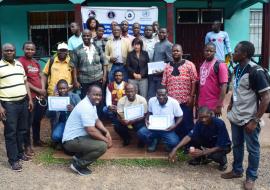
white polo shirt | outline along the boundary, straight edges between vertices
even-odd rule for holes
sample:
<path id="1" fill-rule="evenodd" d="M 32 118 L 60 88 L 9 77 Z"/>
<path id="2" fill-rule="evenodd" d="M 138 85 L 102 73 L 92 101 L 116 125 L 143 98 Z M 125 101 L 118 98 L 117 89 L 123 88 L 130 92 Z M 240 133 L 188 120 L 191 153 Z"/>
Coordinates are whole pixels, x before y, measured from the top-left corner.
<path id="1" fill-rule="evenodd" d="M 158 100 L 157 97 L 153 97 L 149 100 L 148 107 L 148 111 L 152 113 L 154 115 L 169 115 L 170 119 L 170 125 L 176 124 L 175 123 L 175 117 L 179 117 L 183 116 L 183 114 L 182 109 L 181 109 L 179 104 L 178 101 L 171 97 L 168 97 L 168 100 L 166 104 L 164 105 L 160 105 Z"/>
<path id="2" fill-rule="evenodd" d="M 85 127 L 94 127 L 97 119 L 98 119 L 97 113 L 96 106 L 93 106 L 88 97 L 87 95 L 80 103 L 76 105 L 76 106 L 72 111 L 67 120 L 66 123 L 63 135 L 62 142 L 69 141 L 67 140 L 72 140 L 77 137 L 83 136 L 87 136 L 88 134 L 85 129 Z"/>

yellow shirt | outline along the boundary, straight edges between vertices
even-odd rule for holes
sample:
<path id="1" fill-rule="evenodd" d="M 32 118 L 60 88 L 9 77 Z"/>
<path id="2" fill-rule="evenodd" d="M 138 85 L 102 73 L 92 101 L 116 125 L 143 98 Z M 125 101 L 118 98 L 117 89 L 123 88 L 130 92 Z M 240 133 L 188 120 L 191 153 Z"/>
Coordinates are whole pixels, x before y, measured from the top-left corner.
<path id="1" fill-rule="evenodd" d="M 73 67 L 70 63 L 70 57 L 68 56 L 65 60 L 61 62 L 56 56 L 54 59 L 54 61 L 51 67 L 50 77 L 49 75 L 48 78 L 48 88 L 47 92 L 49 96 L 54 95 L 54 94 L 56 87 L 57 82 L 62 79 L 65 79 L 68 83 L 70 86 L 72 83 L 72 73 Z M 50 61 L 49 59 L 43 70 L 44 75 L 48 75 L 49 71 L 49 67 Z"/>
<path id="2" fill-rule="evenodd" d="M 25 97 L 27 93 L 26 89 L 25 82 L 27 78 L 25 74 L 24 68 L 20 62 L 16 60 L 14 60 L 15 62 L 16 63 L 12 64 L 4 60 L 1 60 L 0 63 L 0 100 L 5 101 L 16 101 L 21 100 Z"/>

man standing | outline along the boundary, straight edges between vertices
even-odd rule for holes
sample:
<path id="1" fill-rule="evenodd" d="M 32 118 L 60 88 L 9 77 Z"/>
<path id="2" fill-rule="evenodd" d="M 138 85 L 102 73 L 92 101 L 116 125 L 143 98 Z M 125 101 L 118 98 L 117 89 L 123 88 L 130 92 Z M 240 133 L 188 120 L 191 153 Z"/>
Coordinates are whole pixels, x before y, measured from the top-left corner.
<path id="1" fill-rule="evenodd" d="M 129 40 L 130 41 L 130 45 L 135 37 L 129 34 L 128 33 L 129 23 L 125 20 L 121 22 L 121 30 L 122 32 L 121 37 Z"/>
<path id="2" fill-rule="evenodd" d="M 30 159 L 23 154 L 23 139 L 27 131 L 27 125 L 28 113 L 32 111 L 33 105 L 31 94 L 26 78 L 25 72 L 21 63 L 14 59 L 16 54 L 15 47 L 11 44 L 7 43 L 2 46 L 2 59 L 0 62 L 0 87 L 0 118 L 4 125 L 4 132 L 7 155 L 9 164 L 11 165 L 11 169 L 15 171 L 21 171 L 22 167 L 19 161 L 21 159 L 26 161 Z"/>
<path id="3" fill-rule="evenodd" d="M 109 82 L 112 82 L 113 80 L 113 75 L 115 71 L 116 70 L 120 70 L 123 72 L 124 76 L 124 80 L 127 81 L 128 78 L 127 75 L 126 65 L 125 67 L 127 56 L 129 51 L 131 51 L 131 45 L 129 41 L 121 37 L 121 32 L 120 25 L 119 27 L 118 25 L 113 28 L 113 39 L 109 40 L 106 45 L 105 49 L 105 53 L 106 57 L 109 62 L 108 71 L 109 69 Z"/>
<path id="4" fill-rule="evenodd" d="M 103 124 L 99 119 L 97 115 L 96 106 L 101 101 L 102 97 L 102 89 L 98 86 L 94 85 L 89 87 L 87 95 L 72 111 L 68 119 L 64 130 L 62 142 L 64 147 L 67 151 L 75 153 L 71 166 L 70 166 L 72 170 L 76 172 L 80 175 L 88 175 L 92 173 L 87 167 L 105 153 L 107 149 L 112 146 L 112 140 L 109 131 L 105 128 Z"/>
<path id="5" fill-rule="evenodd" d="M 212 42 L 216 45 L 216 52 L 215 57 L 216 59 L 224 62 L 225 60 L 225 47 L 227 52 L 232 58 L 231 53 L 230 42 L 229 37 L 227 32 L 223 31 L 220 30 L 221 24 L 219 21 L 215 21 L 212 26 L 212 31 L 207 33 L 205 39 L 205 44 Z"/>
<path id="6" fill-rule="evenodd" d="M 29 113 L 28 122 L 28 126 L 24 144 L 25 148 L 25 154 L 28 156 L 33 156 L 33 152 L 31 144 L 30 131 L 30 130 L 32 126 L 33 136 L 33 144 L 36 145 L 42 145 L 42 143 L 40 139 L 40 123 L 43 115 L 45 111 L 44 107 L 40 106 L 36 97 L 41 98 L 45 98 L 46 94 L 44 83 L 42 83 L 41 78 L 41 72 L 39 63 L 34 59 L 33 58 L 34 53 L 35 55 L 36 48 L 35 44 L 32 42 L 25 42 L 23 46 L 24 56 L 20 57 L 18 60 L 23 66 L 24 69 L 27 77 L 27 81 L 31 92 L 31 96 L 33 101 L 34 107 L 33 111 Z"/>
<path id="7" fill-rule="evenodd" d="M 199 90 L 198 105 L 199 107 L 203 106 L 207 106 L 208 108 L 214 112 L 217 117 L 221 116 L 223 104 L 223 102 L 225 98 L 227 86 L 228 78 L 228 69 L 225 63 L 223 63 L 217 60 L 214 56 L 215 56 L 216 48 L 215 44 L 211 42 L 210 42 L 205 45 L 204 52 L 204 56 L 206 60 L 203 63 L 200 68 L 200 81 Z"/>
<path id="8" fill-rule="evenodd" d="M 244 183 L 244 189 L 249 190 L 254 189 L 255 181 L 258 176 L 257 172 L 259 167 L 260 153 L 259 135 L 260 131 L 260 120 L 268 106 L 270 101 L 270 85 L 263 70 L 261 69 L 256 70 L 256 74 L 253 79 L 248 78 L 253 67 L 256 67 L 256 64 L 251 62 L 251 59 L 255 51 L 254 45 L 247 41 L 240 41 L 235 48 L 233 56 L 233 61 L 239 63 L 235 70 L 235 75 L 233 93 L 230 105 L 228 107 L 228 112 L 227 116 L 231 124 L 233 148 L 233 167 L 232 171 L 221 175 L 222 178 L 227 179 L 238 178 L 243 176 L 244 143 L 245 141 L 248 153 L 248 167 L 246 171 L 246 180 Z M 254 90 L 251 85 L 251 80 L 254 85 Z"/>
<path id="9" fill-rule="evenodd" d="M 79 24 L 75 22 L 72 22 L 70 25 L 70 29 L 72 34 L 73 34 L 68 40 L 68 50 L 72 51 L 77 48 L 77 47 L 83 43 L 81 33 Z"/>
<path id="10" fill-rule="evenodd" d="M 72 77 L 72 72 L 74 72 L 72 64 L 70 64 L 70 58 L 68 55 L 68 47 L 66 43 L 60 43 L 57 47 L 57 56 L 49 59 L 43 70 L 42 81 L 45 87 L 47 83 L 48 85 L 47 92 L 48 96 L 53 96 L 56 90 L 56 86 L 57 82 L 61 79 L 65 79 L 68 83 L 70 88 L 71 85 L 72 87 L 72 83 L 74 79 Z"/>
<path id="11" fill-rule="evenodd" d="M 191 145 L 189 153 L 193 159 L 189 161 L 189 165 L 196 165 L 209 163 L 212 160 L 219 163 L 219 170 L 222 171 L 226 170 L 227 166 L 227 158 L 226 154 L 228 154 L 231 150 L 231 142 L 224 122 L 220 119 L 211 116 L 211 111 L 206 107 L 200 107 L 198 111 L 198 117 L 199 119 L 195 125 L 194 129 L 187 135 L 183 138 L 179 144 L 173 149 L 169 155 L 169 160 L 174 163 L 176 159 L 176 153 L 178 149 L 182 148 L 189 143 Z"/>
<path id="12" fill-rule="evenodd" d="M 159 42 L 158 38 L 153 37 L 153 27 L 151 26 L 145 26 L 144 31 L 144 37 L 142 37 L 143 43 L 143 49 L 148 52 L 149 57 L 150 61 L 151 62 L 152 62 L 154 53 L 154 48 L 156 43 Z"/>
<path id="13" fill-rule="evenodd" d="M 144 112 L 146 115 L 147 111 L 147 103 L 145 98 L 137 94 L 136 95 L 137 90 L 135 86 L 132 84 L 128 84 L 126 87 L 126 96 L 122 97 L 118 102 L 117 106 L 118 120 L 113 123 L 114 124 L 114 128 L 115 130 L 123 140 L 123 146 L 126 146 L 130 144 L 131 136 L 130 138 L 129 132 L 129 128 L 135 130 L 137 134 L 139 134 L 141 129 L 145 126 L 144 118 L 146 118 L 144 116 L 133 120 L 126 120 L 124 116 L 124 108 L 127 107 L 134 106 L 142 104 L 144 108 Z M 141 143 L 137 144 L 140 145 L 140 144 Z"/>
<path id="14" fill-rule="evenodd" d="M 135 22 L 132 26 L 132 29 L 134 38 L 141 38 L 141 36 L 140 31 L 141 27 L 139 23 Z"/>
<path id="15" fill-rule="evenodd" d="M 148 128 L 144 127 L 140 130 L 138 135 L 143 142 L 148 145 L 148 149 L 147 147 L 148 152 L 152 152 L 156 151 L 156 147 L 158 142 L 158 139 L 162 139 L 164 142 L 166 146 L 166 151 L 170 151 L 177 145 L 179 141 L 179 137 L 177 135 L 174 131 L 177 126 L 179 125 L 182 120 L 183 113 L 177 101 L 177 100 L 167 96 L 167 91 L 164 87 L 160 86 L 157 90 L 156 97 L 152 97 L 149 101 L 149 105 L 148 112 L 145 122 L 149 127 L 149 116 L 152 115 L 158 115 L 167 116 L 169 119 L 169 127 L 165 130 L 149 130 Z"/>
<path id="16" fill-rule="evenodd" d="M 155 45 L 154 49 L 153 62 L 164 61 L 162 62 L 168 63 L 173 61 L 172 54 L 172 43 L 168 41 L 167 36 L 168 36 L 166 28 L 162 28 L 159 30 L 159 34 L 158 34 L 160 42 L 157 42 Z M 149 83 L 148 90 L 148 98 L 154 97 L 156 93 L 158 86 L 160 86 L 162 79 L 162 75 L 163 71 L 159 72 L 158 72 L 149 76 Z"/>
<path id="17" fill-rule="evenodd" d="M 83 40 L 83 44 L 78 47 L 74 52 L 72 57 L 71 62 L 74 66 L 74 70 L 73 74 L 74 78 L 74 87 L 76 88 L 80 88 L 81 86 L 81 99 L 83 99 L 87 93 L 89 86 L 94 85 L 102 86 L 105 85 L 107 76 L 107 64 L 104 63 L 104 59 L 102 51 L 96 45 L 91 43 L 91 34 L 90 30 L 87 29 L 83 31 L 82 36 Z M 104 67 L 104 69 L 101 68 Z"/>

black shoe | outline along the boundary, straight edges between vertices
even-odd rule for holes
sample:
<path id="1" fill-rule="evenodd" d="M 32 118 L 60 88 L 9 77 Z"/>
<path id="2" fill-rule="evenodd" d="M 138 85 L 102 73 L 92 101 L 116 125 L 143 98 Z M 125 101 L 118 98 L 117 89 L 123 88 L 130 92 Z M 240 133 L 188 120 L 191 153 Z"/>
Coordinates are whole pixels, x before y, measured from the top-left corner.
<path id="1" fill-rule="evenodd" d="M 38 141 L 33 142 L 33 146 L 36 147 L 42 147 L 46 146 L 46 142 L 45 144 L 44 142 L 40 140 Z"/>
<path id="2" fill-rule="evenodd" d="M 150 152 L 155 152 L 157 147 L 158 141 L 159 140 L 155 138 L 155 140 L 154 138 L 152 142 L 149 146 L 148 144 L 147 151 Z"/>
<path id="3" fill-rule="evenodd" d="M 21 162 L 22 161 L 32 161 L 31 157 L 29 157 L 24 154 L 20 157 Z"/>
<path id="4" fill-rule="evenodd" d="M 140 141 L 139 141 L 137 145 L 138 148 L 144 148 L 145 144 L 144 142 Z"/>
<path id="5" fill-rule="evenodd" d="M 212 160 L 207 158 L 202 158 L 201 161 L 200 165 L 201 164 L 202 165 L 206 165 L 212 162 Z"/>
<path id="6" fill-rule="evenodd" d="M 82 168 L 78 166 L 74 163 L 73 162 L 70 166 L 71 169 L 76 172 L 80 175 L 83 176 L 89 175 L 93 172 L 87 168 L 88 167 Z"/>
<path id="7" fill-rule="evenodd" d="M 123 146 L 128 146 L 129 145 L 131 140 L 129 139 L 124 139 L 123 142 Z"/>
<path id="8" fill-rule="evenodd" d="M 201 164 L 201 159 L 196 158 L 191 160 L 187 163 L 190 165 L 194 165 L 192 166 L 199 165 Z"/>
<path id="9" fill-rule="evenodd" d="M 13 171 L 20 172 L 22 171 L 22 167 L 19 162 L 13 162 L 15 163 L 11 164 L 11 168 Z"/>
<path id="10" fill-rule="evenodd" d="M 218 168 L 220 171 L 225 171 L 226 170 L 228 166 L 226 162 L 225 164 L 220 164 Z"/>

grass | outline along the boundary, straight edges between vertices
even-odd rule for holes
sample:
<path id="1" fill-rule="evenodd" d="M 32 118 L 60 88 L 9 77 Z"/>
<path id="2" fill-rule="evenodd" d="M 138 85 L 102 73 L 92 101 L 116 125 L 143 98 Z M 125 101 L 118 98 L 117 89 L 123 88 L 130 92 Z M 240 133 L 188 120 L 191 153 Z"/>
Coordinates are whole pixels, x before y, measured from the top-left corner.
<path id="1" fill-rule="evenodd" d="M 144 158 L 146 159 L 124 159 L 104 160 L 97 160 L 93 166 L 111 165 L 132 166 L 143 167 L 170 167 L 171 165 L 168 161 L 167 159 L 150 159 Z M 40 164 L 49 165 L 55 165 L 66 164 L 70 163 L 70 160 L 59 158 L 55 158 L 53 157 L 54 149 L 50 148 L 46 148 L 39 152 L 35 158 L 35 161 Z M 177 155 L 179 162 L 183 162 L 187 160 L 188 160 L 188 155 L 184 154 L 183 150 L 178 150 Z"/>

